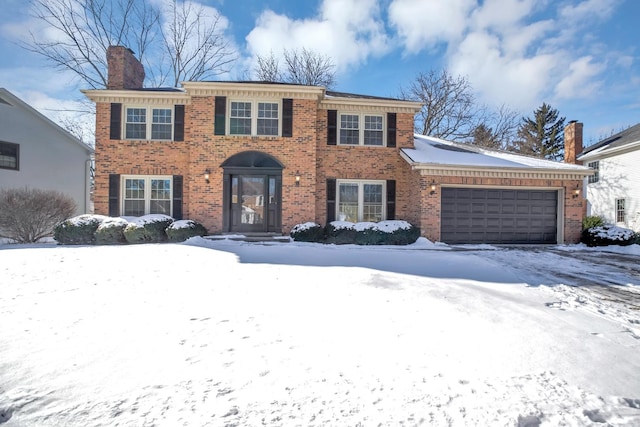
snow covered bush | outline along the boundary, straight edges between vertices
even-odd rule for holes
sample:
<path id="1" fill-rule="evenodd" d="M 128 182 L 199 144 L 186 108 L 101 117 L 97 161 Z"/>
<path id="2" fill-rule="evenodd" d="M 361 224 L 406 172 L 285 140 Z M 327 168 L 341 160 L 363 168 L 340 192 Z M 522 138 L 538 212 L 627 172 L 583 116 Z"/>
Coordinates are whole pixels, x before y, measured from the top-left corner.
<path id="1" fill-rule="evenodd" d="M 124 235 L 124 230 L 129 223 L 125 219 L 117 217 L 108 217 L 99 225 L 95 232 L 95 244 L 117 244 L 128 243 Z"/>
<path id="2" fill-rule="evenodd" d="M 0 237 L 8 238 L 18 243 L 33 243 L 51 234 L 57 224 L 73 215 L 76 207 L 73 199 L 57 191 L 26 188 L 0 189 Z"/>
<path id="3" fill-rule="evenodd" d="M 584 231 L 585 230 L 596 227 L 605 225 L 605 221 L 603 217 L 601 216 L 587 216 L 583 219 L 582 223 L 582 227 Z"/>
<path id="4" fill-rule="evenodd" d="M 629 245 L 634 243 L 636 235 L 634 231 L 629 229 L 608 224 L 605 225 L 594 227 L 587 229 L 582 232 L 581 241 L 590 247 L 599 246 L 617 245 L 624 246 Z"/>
<path id="5" fill-rule="evenodd" d="M 192 220 L 178 220 L 169 225 L 166 229 L 166 233 L 169 241 L 174 242 L 182 242 L 194 236 L 203 236 L 207 234 L 206 228 L 201 224 Z"/>
<path id="6" fill-rule="evenodd" d="M 109 217 L 98 215 L 84 214 L 65 220 L 54 227 L 54 239 L 60 244 L 66 244 L 70 245 L 79 244 L 95 244 L 95 232 L 102 222 Z"/>
<path id="7" fill-rule="evenodd" d="M 376 223 L 372 222 L 360 222 L 355 224 L 356 235 L 355 236 L 355 243 L 361 245 L 371 245 L 384 244 L 385 233 L 379 230 Z"/>
<path id="8" fill-rule="evenodd" d="M 335 244 L 354 244 L 356 240 L 356 234 L 355 223 L 344 221 L 333 221 L 326 225 L 325 230 L 325 239 L 326 243 Z"/>
<path id="9" fill-rule="evenodd" d="M 390 245 L 406 245 L 414 243 L 420 236 L 420 229 L 406 221 L 396 220 L 390 220 L 388 221 L 381 221 L 376 224 L 378 230 L 384 234 L 383 244 Z"/>
<path id="10" fill-rule="evenodd" d="M 167 235 L 165 230 L 174 222 L 173 218 L 169 216 L 161 214 L 150 214 L 135 219 L 128 224 L 124 230 L 124 235 L 128 243 L 155 243 L 167 241 Z"/>
<path id="11" fill-rule="evenodd" d="M 308 242 L 320 242 L 324 241 L 324 228 L 320 225 L 316 223 L 312 222 L 307 222 L 305 223 L 296 225 L 292 229 L 290 233 L 290 237 L 295 241 Z"/>

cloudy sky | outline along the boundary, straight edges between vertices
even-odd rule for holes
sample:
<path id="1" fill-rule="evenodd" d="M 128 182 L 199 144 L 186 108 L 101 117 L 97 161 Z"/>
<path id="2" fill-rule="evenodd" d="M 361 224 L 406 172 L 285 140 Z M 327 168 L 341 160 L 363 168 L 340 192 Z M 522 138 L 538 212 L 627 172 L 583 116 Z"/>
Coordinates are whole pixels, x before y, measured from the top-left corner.
<path id="1" fill-rule="evenodd" d="M 495 108 L 504 105 L 527 117 L 543 102 L 551 104 L 568 120 L 578 120 L 584 123 L 586 145 L 640 122 L 640 54 L 638 50 L 640 3 L 636 0 L 277 0 L 201 0 L 202 4 L 216 10 L 222 17 L 220 24 L 240 57 L 230 78 L 241 78 L 257 55 L 279 54 L 283 49 L 307 48 L 332 58 L 337 66 L 337 84 L 335 90 L 381 96 L 398 96 L 400 87 L 406 87 L 418 73 L 445 68 L 453 75 L 465 76 L 471 84 L 479 101 Z M 73 101 L 81 97 L 79 84 L 70 76 L 54 70 L 38 56 L 15 45 L 31 29 L 37 29 L 39 24 L 29 16 L 29 2 L 22 0 L 3 0 L 3 12 L 0 16 L 0 84 L 55 120 L 57 108 L 74 108 Z"/>

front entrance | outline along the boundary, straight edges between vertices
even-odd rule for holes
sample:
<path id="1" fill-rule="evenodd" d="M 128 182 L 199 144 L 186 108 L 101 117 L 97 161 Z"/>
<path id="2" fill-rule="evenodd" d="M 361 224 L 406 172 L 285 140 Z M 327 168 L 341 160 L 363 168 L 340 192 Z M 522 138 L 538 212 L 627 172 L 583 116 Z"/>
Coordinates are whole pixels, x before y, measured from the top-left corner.
<path id="1" fill-rule="evenodd" d="M 281 233 L 282 164 L 271 156 L 265 153 L 253 151 L 247 151 L 235 155 L 226 160 L 222 165 L 224 169 L 224 228 L 226 232 L 255 233 Z"/>
<path id="2" fill-rule="evenodd" d="M 280 198 L 279 177 L 271 175 L 231 175 L 230 231 L 247 232 L 280 232 Z"/>

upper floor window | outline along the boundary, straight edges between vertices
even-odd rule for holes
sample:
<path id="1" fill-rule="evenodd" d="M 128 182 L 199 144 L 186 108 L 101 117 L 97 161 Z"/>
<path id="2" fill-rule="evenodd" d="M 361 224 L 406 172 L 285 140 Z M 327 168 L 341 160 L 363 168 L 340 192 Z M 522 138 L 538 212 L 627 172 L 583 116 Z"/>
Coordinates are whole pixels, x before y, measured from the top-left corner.
<path id="1" fill-rule="evenodd" d="M 588 177 L 588 183 L 595 183 L 599 181 L 599 161 L 594 161 L 596 162 L 589 162 L 587 166 L 592 169 L 595 170 L 595 174 Z"/>
<path id="2" fill-rule="evenodd" d="M 234 135 L 279 136 L 280 121 L 279 118 L 280 102 L 246 101 L 230 101 L 229 128 L 229 134 Z"/>
<path id="3" fill-rule="evenodd" d="M 172 140 L 173 131 L 172 108 L 155 108 L 127 107 L 125 114 L 125 139 L 132 139 Z M 146 137 L 150 134 L 150 138 Z"/>
<path id="4" fill-rule="evenodd" d="M 341 113 L 339 116 L 339 145 L 355 145 L 378 146 L 384 146 L 384 116 L 359 113 Z"/>
<path id="5" fill-rule="evenodd" d="M 127 176 L 123 178 L 124 190 L 123 195 L 123 216 L 140 216 L 148 214 L 159 214 L 172 215 L 172 178 L 160 176 Z"/>
<path id="6" fill-rule="evenodd" d="M 5 142 L 0 141 L 0 168 L 6 169 L 19 170 L 19 145 L 17 144 Z"/>
<path id="7" fill-rule="evenodd" d="M 620 223 L 624 223 L 626 219 L 625 200 L 626 199 L 617 199 L 615 200 L 616 210 L 616 222 Z"/>
<path id="8" fill-rule="evenodd" d="M 378 222 L 385 219 L 385 208 L 386 200 L 385 181 L 367 181 L 355 180 L 351 181 L 341 180 L 337 180 L 337 201 L 336 205 L 337 213 L 336 218 L 342 221 L 357 222 Z"/>

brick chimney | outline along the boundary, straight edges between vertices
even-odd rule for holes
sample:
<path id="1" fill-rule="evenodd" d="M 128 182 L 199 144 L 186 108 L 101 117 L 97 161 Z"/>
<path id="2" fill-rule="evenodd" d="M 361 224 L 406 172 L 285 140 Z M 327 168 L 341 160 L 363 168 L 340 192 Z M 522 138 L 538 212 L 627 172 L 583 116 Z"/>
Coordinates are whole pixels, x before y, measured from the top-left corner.
<path id="1" fill-rule="evenodd" d="M 107 50 L 108 80 L 107 89 L 113 90 L 124 89 L 141 89 L 143 85 L 145 74 L 143 65 L 135 58 L 133 51 L 126 47 L 122 46 L 109 46 Z"/>
<path id="2" fill-rule="evenodd" d="M 565 163 L 578 164 L 582 164 L 582 162 L 578 161 L 577 157 L 583 150 L 583 124 L 572 119 L 564 129 L 564 159 Z"/>

